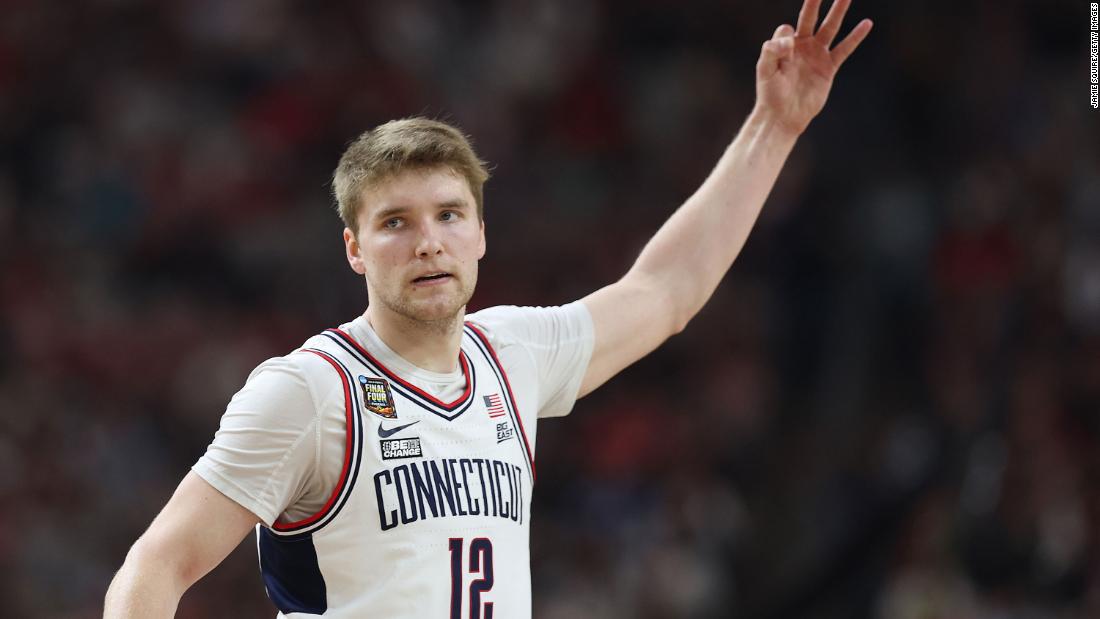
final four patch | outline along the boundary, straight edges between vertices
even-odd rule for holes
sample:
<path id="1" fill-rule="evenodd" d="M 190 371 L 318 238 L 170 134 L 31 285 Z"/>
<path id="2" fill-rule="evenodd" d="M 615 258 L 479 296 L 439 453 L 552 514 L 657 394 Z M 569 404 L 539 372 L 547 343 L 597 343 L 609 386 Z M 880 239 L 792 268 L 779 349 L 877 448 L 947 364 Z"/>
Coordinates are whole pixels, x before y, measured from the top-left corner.
<path id="1" fill-rule="evenodd" d="M 385 379 L 369 378 L 360 374 L 358 378 L 363 394 L 364 404 L 369 411 L 385 418 L 397 418 L 394 400 L 388 383 Z"/>

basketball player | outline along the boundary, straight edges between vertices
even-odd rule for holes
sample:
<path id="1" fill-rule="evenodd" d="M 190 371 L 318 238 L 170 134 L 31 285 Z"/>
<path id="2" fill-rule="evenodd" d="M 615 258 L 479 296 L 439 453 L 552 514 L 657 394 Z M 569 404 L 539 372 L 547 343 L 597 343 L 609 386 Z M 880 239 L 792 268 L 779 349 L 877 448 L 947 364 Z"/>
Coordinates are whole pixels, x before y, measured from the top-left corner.
<path id="1" fill-rule="evenodd" d="M 740 250 L 795 141 L 823 106 L 837 70 L 872 28 L 866 19 L 830 51 L 850 0 L 836 0 L 816 32 L 820 0 L 805 0 L 796 28 L 783 24 L 763 46 L 756 70 L 756 104 L 741 130 L 697 192 L 663 225 L 622 279 L 566 306 L 543 308 L 495 307 L 464 315 L 486 247 L 482 212 L 482 186 L 488 175 L 461 133 L 446 124 L 417 118 L 387 123 L 362 135 L 343 155 L 333 178 L 348 262 L 365 280 L 370 304 L 362 316 L 308 339 L 298 351 L 260 364 L 228 406 L 212 444 L 130 552 L 106 596 L 108 617 L 171 617 L 183 592 L 222 560 L 254 528 L 264 585 L 281 616 L 507 618 L 530 617 L 529 529 L 537 418 L 564 415 L 582 397 L 683 329 L 709 297 Z"/>

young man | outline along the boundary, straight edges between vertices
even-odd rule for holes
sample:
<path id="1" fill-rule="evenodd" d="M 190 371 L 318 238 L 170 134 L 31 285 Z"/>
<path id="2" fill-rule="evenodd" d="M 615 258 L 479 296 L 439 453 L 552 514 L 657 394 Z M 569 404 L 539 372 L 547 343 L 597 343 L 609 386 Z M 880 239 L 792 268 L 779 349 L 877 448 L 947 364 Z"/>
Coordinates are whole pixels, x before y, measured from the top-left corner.
<path id="1" fill-rule="evenodd" d="M 577 302 L 554 308 L 495 307 L 465 316 L 485 247 L 481 189 L 487 174 L 461 133 L 442 123 L 420 119 L 390 122 L 364 134 L 344 154 L 333 178 L 349 265 L 366 280 L 370 305 L 361 317 L 307 340 L 300 350 L 261 364 L 229 405 L 213 443 L 131 551 L 107 594 L 106 617 L 171 616 L 183 592 L 222 560 L 255 527 L 263 577 L 269 596 L 283 615 L 485 618 L 531 615 L 528 539 L 537 417 L 566 415 L 576 401 L 680 331 L 704 304 L 740 250 L 795 141 L 824 104 L 836 71 L 872 28 L 866 19 L 830 51 L 850 0 L 836 0 L 815 34 L 820 0 L 805 0 L 796 28 L 781 25 L 763 46 L 756 70 L 757 102 L 744 126 L 701 187 L 655 234 L 626 276 Z"/>

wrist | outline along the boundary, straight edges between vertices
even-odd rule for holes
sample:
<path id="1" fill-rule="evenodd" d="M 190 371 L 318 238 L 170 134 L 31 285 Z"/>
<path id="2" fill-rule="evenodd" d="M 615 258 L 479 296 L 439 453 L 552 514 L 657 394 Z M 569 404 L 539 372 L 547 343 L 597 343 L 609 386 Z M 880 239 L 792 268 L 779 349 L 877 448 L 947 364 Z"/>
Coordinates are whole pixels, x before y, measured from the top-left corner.
<path id="1" fill-rule="evenodd" d="M 746 122 L 746 127 L 751 127 L 754 133 L 779 139 L 794 142 L 805 130 L 805 126 L 797 126 L 783 120 L 779 115 L 769 108 L 755 105 Z"/>

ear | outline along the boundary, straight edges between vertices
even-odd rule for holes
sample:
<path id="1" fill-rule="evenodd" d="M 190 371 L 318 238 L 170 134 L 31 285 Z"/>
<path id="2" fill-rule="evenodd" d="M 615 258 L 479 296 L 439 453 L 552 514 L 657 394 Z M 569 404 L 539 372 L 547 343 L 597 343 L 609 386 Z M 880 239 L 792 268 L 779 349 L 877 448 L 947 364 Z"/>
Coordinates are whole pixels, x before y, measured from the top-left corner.
<path id="1" fill-rule="evenodd" d="M 365 268 L 361 254 L 361 249 L 355 234 L 349 228 L 345 228 L 343 232 L 343 239 L 345 244 L 347 260 L 353 271 L 361 275 L 365 275 Z"/>
<path id="2" fill-rule="evenodd" d="M 485 225 L 484 220 L 481 220 L 480 225 L 479 237 L 478 254 L 478 260 L 482 259 L 486 252 L 486 248 Z"/>

